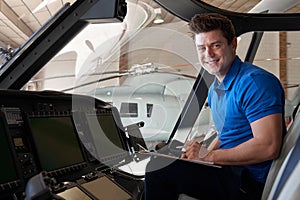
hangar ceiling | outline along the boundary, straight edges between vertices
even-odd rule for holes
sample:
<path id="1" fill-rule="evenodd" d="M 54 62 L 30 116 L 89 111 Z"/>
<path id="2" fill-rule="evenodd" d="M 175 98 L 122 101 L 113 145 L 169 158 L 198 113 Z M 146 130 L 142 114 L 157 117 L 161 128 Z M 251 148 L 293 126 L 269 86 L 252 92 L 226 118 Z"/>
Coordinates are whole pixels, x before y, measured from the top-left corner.
<path id="1" fill-rule="evenodd" d="M 0 0 L 0 46 L 4 49 L 13 48 L 17 48 L 20 46 L 36 31 L 67 2 L 71 4 L 77 0 Z M 263 6 L 267 7 L 271 4 L 275 5 L 277 0 L 207 0 L 203 1 L 219 8 L 237 12 L 258 12 L 261 10 L 256 10 L 256 6 L 260 4 L 266 4 Z M 285 0 L 280 2 L 280 6 L 287 3 L 289 8 L 283 12 L 300 12 L 300 5 L 297 0 Z M 152 0 L 141 0 L 156 8 L 157 4 Z M 168 17 L 167 13 L 162 13 L 164 17 Z M 134 2 L 139 0 L 129 0 Z"/>

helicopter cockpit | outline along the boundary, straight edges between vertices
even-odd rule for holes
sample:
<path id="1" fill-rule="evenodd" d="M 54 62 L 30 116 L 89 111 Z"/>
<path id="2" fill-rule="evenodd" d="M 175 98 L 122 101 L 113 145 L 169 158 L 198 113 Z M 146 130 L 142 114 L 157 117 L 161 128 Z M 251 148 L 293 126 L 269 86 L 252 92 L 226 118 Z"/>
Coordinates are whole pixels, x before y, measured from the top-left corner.
<path id="1" fill-rule="evenodd" d="M 207 102 L 207 91 L 214 78 L 200 66 L 194 42 L 187 23 L 194 14 L 202 12 L 217 12 L 227 16 L 235 23 L 239 46 L 237 50 L 241 59 L 261 66 L 279 77 L 285 89 L 287 102 L 286 123 L 291 128 L 296 120 L 299 103 L 299 75 L 297 68 L 299 63 L 298 46 L 300 16 L 296 9 L 295 2 L 286 3 L 279 8 L 271 4 L 265 5 L 249 0 L 249 6 L 240 6 L 247 1 L 240 0 L 224 1 L 221 5 L 216 1 L 204 0 L 194 0 L 183 2 L 179 0 L 68 0 L 55 7 L 50 1 L 32 7 L 32 15 L 46 10 L 52 13 L 26 40 L 14 45 L 13 51 L 9 49 L 1 51 L 3 57 L 0 70 L 0 102 L 1 106 L 0 129 L 1 154 L 6 164 L 2 166 L 3 172 L 0 178 L 0 199 L 76 199 L 142 199 L 145 168 L 152 155 L 140 154 L 139 151 L 170 153 L 177 154 L 181 152 L 180 148 L 189 138 L 197 138 L 203 142 L 217 135 Z"/>

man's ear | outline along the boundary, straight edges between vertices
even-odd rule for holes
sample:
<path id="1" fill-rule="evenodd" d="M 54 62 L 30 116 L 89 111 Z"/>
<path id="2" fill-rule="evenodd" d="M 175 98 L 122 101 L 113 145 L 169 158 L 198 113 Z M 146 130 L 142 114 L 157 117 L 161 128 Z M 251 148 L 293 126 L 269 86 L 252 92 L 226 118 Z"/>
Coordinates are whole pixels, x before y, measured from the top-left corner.
<path id="1" fill-rule="evenodd" d="M 234 37 L 233 41 L 232 42 L 232 46 L 234 53 L 236 51 L 237 47 L 237 37 Z"/>

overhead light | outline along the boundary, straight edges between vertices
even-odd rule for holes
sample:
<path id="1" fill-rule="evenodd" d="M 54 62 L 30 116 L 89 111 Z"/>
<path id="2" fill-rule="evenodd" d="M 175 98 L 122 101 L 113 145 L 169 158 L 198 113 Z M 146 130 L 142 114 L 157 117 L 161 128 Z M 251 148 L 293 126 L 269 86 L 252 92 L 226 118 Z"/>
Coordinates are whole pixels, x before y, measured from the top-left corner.
<path id="1" fill-rule="evenodd" d="M 158 24 L 160 24 L 164 22 L 164 21 L 161 14 L 161 8 L 156 8 L 155 7 L 154 12 L 156 15 L 155 19 L 154 19 L 153 23 Z"/>
<path id="2" fill-rule="evenodd" d="M 49 4 L 50 4 L 56 1 L 57 0 L 43 0 L 32 12 L 32 13 L 36 13 L 37 12 L 48 5 Z"/>

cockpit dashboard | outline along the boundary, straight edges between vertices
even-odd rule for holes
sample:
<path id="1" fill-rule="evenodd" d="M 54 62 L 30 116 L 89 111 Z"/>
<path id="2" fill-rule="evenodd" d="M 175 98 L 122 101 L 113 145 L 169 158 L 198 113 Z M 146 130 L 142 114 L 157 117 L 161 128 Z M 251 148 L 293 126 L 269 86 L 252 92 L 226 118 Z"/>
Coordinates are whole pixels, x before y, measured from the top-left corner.
<path id="1" fill-rule="evenodd" d="M 54 190 L 53 194 L 60 193 L 64 196 L 69 188 L 74 188 L 71 190 L 79 190 L 88 196 L 93 200 L 93 192 L 97 198 L 101 197 L 102 193 L 95 189 L 96 185 L 102 184 L 109 185 L 110 190 L 115 190 L 128 197 L 128 199 L 132 198 L 131 194 L 114 180 L 111 177 L 118 173 L 110 171 L 113 167 L 123 165 L 133 160 L 128 134 L 126 135 L 125 130 L 118 118 L 119 116 L 117 110 L 109 104 L 103 102 L 88 96 L 74 95 L 48 91 L 42 92 L 18 91 L 0 91 L 0 104 L 1 108 L 0 125 L 0 139 L 1 157 L 3 161 L 1 165 L 0 182 L 0 192 L 3 199 L 25 198 L 33 194 L 23 194 L 25 189 L 35 194 L 33 189 L 37 184 L 33 177 L 39 181 L 43 180 L 46 185 Z M 124 184 L 130 187 L 132 180 L 130 184 Z M 133 184 L 138 184 L 138 180 Z"/>

